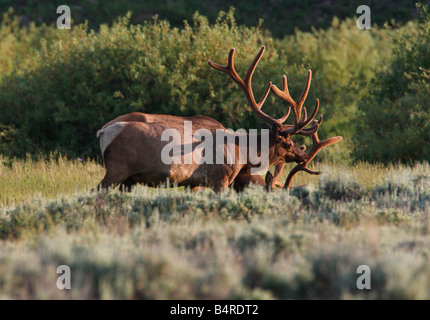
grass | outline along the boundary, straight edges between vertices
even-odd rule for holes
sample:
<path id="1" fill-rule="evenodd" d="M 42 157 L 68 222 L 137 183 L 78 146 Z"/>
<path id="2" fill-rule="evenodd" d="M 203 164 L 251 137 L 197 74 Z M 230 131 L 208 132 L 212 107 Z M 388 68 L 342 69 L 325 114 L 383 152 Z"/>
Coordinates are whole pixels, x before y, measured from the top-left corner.
<path id="1" fill-rule="evenodd" d="M 104 170 L 95 163 L 61 158 L 55 160 L 31 162 L 14 160 L 1 168 L 0 247 L 0 298 L 7 299 L 276 299 L 429 299 L 430 257 L 430 184 L 429 165 L 425 163 L 411 167 L 395 165 L 386 168 L 363 163 L 353 165 L 315 164 L 326 173 L 316 178 L 300 172 L 293 183 L 308 185 L 291 191 L 278 190 L 267 194 L 262 187 L 254 186 L 239 194 L 229 190 L 217 195 L 210 189 L 194 194 L 184 189 L 148 188 L 140 185 L 127 195 L 114 191 L 108 194 L 89 191 L 103 178 Z M 70 266 L 72 274 L 72 290 L 58 290 L 56 286 L 56 268 L 63 264 Z M 371 290 L 359 290 L 356 285 L 358 265 L 367 264 L 371 270 Z"/>
<path id="2" fill-rule="evenodd" d="M 58 196 L 90 191 L 100 182 L 106 170 L 97 162 L 80 159 L 68 159 L 62 156 L 53 155 L 46 160 L 32 161 L 30 156 L 26 160 L 0 157 L 0 206 L 19 204 L 37 195 L 46 198 L 54 198 Z M 317 163 L 313 165 L 313 169 L 322 171 L 326 174 L 331 174 L 335 171 L 353 176 L 358 183 L 366 188 L 385 182 L 389 174 L 407 167 L 400 165 L 391 165 L 387 167 L 361 162 L 354 165 L 325 163 Z M 302 173 L 297 174 L 292 183 L 298 185 L 309 184 L 317 184 L 321 177 Z M 294 165 L 288 163 L 280 180 L 284 182 L 289 171 Z"/>
<path id="3" fill-rule="evenodd" d="M 54 198 L 59 195 L 64 195 L 84 191 L 91 191 L 104 176 L 104 168 L 96 162 L 79 159 L 75 159 L 69 160 L 64 157 L 52 155 L 48 160 L 32 161 L 30 156 L 26 160 L 14 159 L 0 158 L 0 206 L 17 204 L 27 200 L 37 195 L 46 198 Z"/>

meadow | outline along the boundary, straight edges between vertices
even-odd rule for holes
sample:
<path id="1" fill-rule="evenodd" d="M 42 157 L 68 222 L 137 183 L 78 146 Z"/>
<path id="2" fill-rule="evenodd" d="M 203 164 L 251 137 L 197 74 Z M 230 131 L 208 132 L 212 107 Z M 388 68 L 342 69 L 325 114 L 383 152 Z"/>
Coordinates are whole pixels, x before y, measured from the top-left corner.
<path id="1" fill-rule="evenodd" d="M 429 299 L 430 225 L 429 221 L 430 187 L 429 163 L 384 166 L 365 163 L 344 165 L 315 162 L 314 167 L 325 172 L 319 177 L 299 173 L 292 183 L 306 186 L 287 191 L 278 190 L 268 193 L 261 187 L 253 186 L 238 194 L 230 189 L 218 195 L 209 189 L 196 193 L 184 188 L 152 188 L 138 186 L 129 193 L 111 192 L 107 194 L 91 191 L 104 175 L 104 168 L 97 162 L 53 156 L 48 160 L 33 161 L 2 158 L 0 169 L 0 298 L 9 299 Z M 59 290 L 56 286 L 58 265 L 69 265 L 72 276 L 71 290 Z M 358 265 L 368 265 L 371 271 L 371 290 L 359 290 L 356 286 Z"/>
<path id="2" fill-rule="evenodd" d="M 168 1 L 168 5 L 153 0 L 138 4 L 134 1 L 108 2 L 79 0 L 72 6 L 73 30 L 56 28 L 54 3 L 2 1 L 0 8 L 0 299 L 430 299 L 430 167 L 430 11 L 424 1 L 412 6 L 407 0 L 372 3 L 372 29 L 357 29 L 357 1 L 345 0 L 340 4 L 289 1 L 247 1 L 233 9 L 231 0 L 223 0 L 215 7 L 210 1 Z M 293 180 L 294 189 L 266 192 L 262 186 L 252 186 L 239 193 L 229 189 L 217 195 L 210 189 L 195 193 L 186 188 L 151 188 L 139 185 L 129 193 L 93 191 L 105 174 L 96 133 L 102 125 L 118 116 L 135 111 L 183 116 L 208 115 L 228 128 L 261 128 L 263 123 L 246 104 L 246 99 L 234 83 L 208 66 L 208 59 L 225 64 L 230 47 L 237 49 L 236 69 L 243 75 L 262 44 L 267 48 L 253 79 L 253 91 L 260 97 L 269 80 L 280 87 L 282 74 L 286 74 L 292 97 L 300 97 L 309 68 L 313 76 L 306 107 L 321 100 L 318 116 L 325 116 L 318 135 L 323 139 L 341 135 L 343 141 L 324 150 L 311 162 L 312 169 L 324 171 L 320 177 L 300 172 Z M 71 290 L 58 290 L 56 267 L 67 264 L 71 271 Z M 283 116 L 286 106 L 270 93 L 263 110 L 272 117 Z M 359 290 L 357 267 L 367 265 L 371 272 L 370 289 Z M 299 145 L 306 141 L 297 135 L 292 139 Z"/>

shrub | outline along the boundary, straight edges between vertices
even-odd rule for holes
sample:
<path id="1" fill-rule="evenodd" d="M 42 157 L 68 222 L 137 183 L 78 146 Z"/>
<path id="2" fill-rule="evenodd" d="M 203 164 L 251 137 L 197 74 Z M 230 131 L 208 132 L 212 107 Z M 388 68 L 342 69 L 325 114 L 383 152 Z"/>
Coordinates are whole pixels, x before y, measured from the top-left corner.
<path id="1" fill-rule="evenodd" d="M 14 13 L 13 9 L 10 9 L 2 14 L 0 26 L 0 82 L 2 77 L 11 73 L 14 69 L 19 68 L 22 62 L 31 55 L 33 51 L 40 49 L 40 43 L 42 38 L 49 42 L 57 36 L 57 29 L 43 25 L 36 27 L 35 23 L 31 23 L 27 26 L 21 25 L 20 20 Z"/>
<path id="2" fill-rule="evenodd" d="M 99 31 L 89 30 L 87 25 L 74 25 L 72 32 L 51 27 L 36 28 L 23 40 L 22 46 L 33 48 L 12 64 L 12 70 L 6 71 L 0 86 L 0 153 L 22 157 L 28 154 L 59 152 L 70 157 L 96 157 L 101 155 L 95 134 L 103 124 L 119 115 L 134 111 L 171 114 L 184 116 L 203 115 L 215 118 L 228 128 L 259 128 L 263 124 L 248 107 L 242 92 L 229 77 L 213 70 L 206 64 L 209 59 L 222 63 L 226 62 L 229 48 L 237 48 L 236 68 L 242 76 L 262 44 L 268 47 L 254 75 L 253 84 L 255 96 L 259 98 L 269 80 L 279 85 L 283 73 L 287 74 L 292 95 L 297 98 L 303 88 L 307 69 L 313 69 L 313 82 L 307 104 L 312 105 L 316 98 L 320 98 L 324 124 L 320 130 L 320 138 L 341 134 L 345 140 L 321 154 L 322 158 L 334 160 L 348 160 L 352 131 L 348 121 L 354 114 L 358 99 L 358 83 L 371 78 L 383 48 L 390 47 L 389 30 L 374 28 L 369 33 L 357 29 L 352 18 L 340 23 L 336 18 L 327 30 L 312 30 L 312 33 L 296 31 L 296 35 L 274 42 L 269 34 L 261 30 L 259 25 L 253 27 L 237 26 L 233 9 L 227 13 L 221 12 L 212 26 L 206 17 L 195 13 L 192 24 L 185 23 L 183 29 L 174 28 L 166 21 L 155 20 L 139 25 L 129 25 L 130 14 L 110 26 L 102 25 Z M 285 105 L 270 94 L 264 107 L 266 113 L 278 117 L 285 113 Z M 297 143 L 307 143 L 303 137 L 293 137 Z"/>
<path id="3" fill-rule="evenodd" d="M 323 176 L 319 181 L 320 189 L 322 195 L 329 198 L 329 199 L 346 201 L 359 200 L 368 194 L 368 191 L 355 181 L 351 175 L 345 174 L 340 174 L 333 178 L 327 175 Z"/>
<path id="4" fill-rule="evenodd" d="M 324 117 L 324 123 L 319 130 L 320 138 L 336 135 L 341 135 L 344 139 L 341 144 L 337 144 L 326 151 L 325 157 L 334 160 L 348 160 L 351 147 L 351 139 L 354 133 L 350 125 L 351 118 L 355 116 L 357 103 L 364 84 L 368 82 L 374 75 L 374 71 L 380 62 L 389 52 L 388 48 L 392 46 L 390 38 L 391 30 L 374 26 L 371 30 L 361 30 L 356 27 L 356 22 L 353 18 L 340 21 L 336 18 L 332 22 L 330 28 L 322 29 L 313 28 L 311 32 L 296 30 L 294 35 L 288 36 L 281 41 L 274 42 L 280 51 L 280 60 L 288 60 L 289 65 L 300 65 L 312 70 L 313 79 L 307 102 L 308 110 L 312 110 L 316 98 L 320 99 L 320 112 Z M 305 77 L 292 74 L 289 67 L 287 75 L 290 80 L 293 97 L 299 97 L 304 85 Z"/>
<path id="5" fill-rule="evenodd" d="M 396 38 L 392 56 L 388 61 L 387 67 L 376 74 L 369 87 L 369 91 L 359 105 L 359 111 L 355 120 L 356 130 L 354 137 L 354 159 L 363 159 L 374 162 L 379 161 L 385 163 L 400 161 L 405 164 L 415 161 L 423 161 L 430 158 L 430 149 L 427 144 L 430 139 L 430 124 L 429 120 L 430 102 L 430 17 L 425 6 L 421 8 L 422 19 L 416 32 L 411 34 L 401 35 Z"/>
<path id="6" fill-rule="evenodd" d="M 3 145 L 3 152 L 21 156 L 26 152 L 33 153 L 37 151 L 46 153 L 57 150 L 68 155 L 95 156 L 99 154 L 95 133 L 106 122 L 121 114 L 133 111 L 143 111 L 153 113 L 164 113 L 189 116 L 201 114 L 215 117 L 228 127 L 255 126 L 256 120 L 254 116 L 248 119 L 252 112 L 245 107 L 246 101 L 241 92 L 228 78 L 218 74 L 207 65 L 208 60 L 225 61 L 229 49 L 235 45 L 238 51 L 237 70 L 244 70 L 262 43 L 271 47 L 271 39 L 262 35 L 257 28 L 240 27 L 235 25 L 232 11 L 227 14 L 221 12 L 216 23 L 211 27 L 205 17 L 195 14 L 193 26 L 186 24 L 184 30 L 172 29 L 166 21 L 155 21 L 131 27 L 126 16 L 111 27 L 102 26 L 99 32 L 87 31 L 85 24 L 75 27 L 72 32 L 52 43 L 42 42 L 42 48 L 23 63 L 20 69 L 5 77 L 0 89 L 0 103 L 4 111 L 0 114 L 0 122 L 16 130 L 13 142 Z M 260 79 L 262 73 L 266 80 L 271 69 L 263 66 L 276 58 L 276 51 L 271 48 L 256 78 L 256 83 L 265 84 Z M 260 92 L 257 84 L 254 91 Z"/>

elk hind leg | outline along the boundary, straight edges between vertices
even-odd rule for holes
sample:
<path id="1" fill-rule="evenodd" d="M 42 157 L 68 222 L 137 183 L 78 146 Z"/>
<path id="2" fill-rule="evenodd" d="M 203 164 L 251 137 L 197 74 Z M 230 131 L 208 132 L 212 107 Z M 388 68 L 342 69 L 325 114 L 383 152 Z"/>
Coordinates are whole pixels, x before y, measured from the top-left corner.
<path id="1" fill-rule="evenodd" d="M 110 188 L 113 189 L 128 178 L 130 176 L 129 175 L 128 171 L 124 170 L 109 170 L 109 168 L 107 168 L 105 176 L 99 184 L 96 190 L 100 190 L 100 188 L 107 190 Z"/>
<path id="2" fill-rule="evenodd" d="M 121 182 L 120 185 L 119 190 L 120 188 L 121 192 L 130 192 L 132 187 L 136 184 L 138 184 L 130 177 L 128 177 L 128 178 Z"/>

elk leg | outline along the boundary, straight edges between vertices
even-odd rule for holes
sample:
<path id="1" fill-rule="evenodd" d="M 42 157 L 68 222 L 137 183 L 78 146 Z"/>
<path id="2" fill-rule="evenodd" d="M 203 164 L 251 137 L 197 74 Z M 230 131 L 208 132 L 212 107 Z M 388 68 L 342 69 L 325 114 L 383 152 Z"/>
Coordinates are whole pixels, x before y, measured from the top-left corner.
<path id="1" fill-rule="evenodd" d="M 130 177 L 128 177 L 128 178 L 121 182 L 119 189 L 122 191 L 120 192 L 130 192 L 133 185 L 138 184 Z"/>
<path id="2" fill-rule="evenodd" d="M 287 163 L 283 162 L 276 165 L 274 175 L 272 181 L 272 189 L 276 186 L 283 188 L 283 187 L 282 183 L 278 182 L 278 178 L 279 179 L 286 164 Z"/>
<path id="3" fill-rule="evenodd" d="M 99 191 L 100 187 L 106 190 L 110 188 L 114 189 L 119 184 L 124 181 L 129 177 L 129 174 L 127 170 L 116 170 L 109 170 L 109 168 L 107 168 L 105 176 L 102 180 L 98 186 Z"/>
<path id="4" fill-rule="evenodd" d="M 205 190 L 205 187 L 203 186 L 195 186 L 193 187 L 192 188 L 192 193 L 194 193 Z"/>
<path id="5" fill-rule="evenodd" d="M 212 185 L 213 190 L 217 193 L 218 193 L 224 190 L 229 187 L 229 182 L 228 177 L 226 177 L 223 179 L 215 181 Z"/>
<path id="6" fill-rule="evenodd" d="M 272 191 L 274 189 L 273 186 L 273 178 L 274 180 L 273 176 L 270 171 L 267 171 L 265 178 L 266 188 L 265 186 L 267 192 L 268 191 Z"/>

